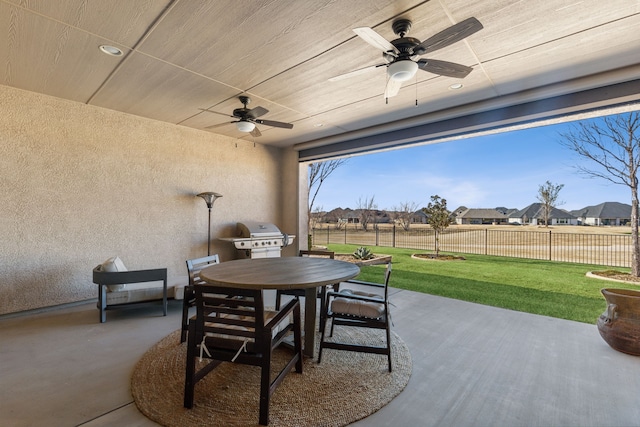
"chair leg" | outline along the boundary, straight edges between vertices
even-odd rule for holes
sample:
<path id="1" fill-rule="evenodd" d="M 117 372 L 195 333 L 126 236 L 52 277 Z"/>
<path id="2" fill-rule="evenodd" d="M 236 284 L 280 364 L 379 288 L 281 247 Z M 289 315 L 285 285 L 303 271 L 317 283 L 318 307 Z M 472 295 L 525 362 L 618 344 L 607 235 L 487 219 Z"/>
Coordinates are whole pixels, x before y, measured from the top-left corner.
<path id="1" fill-rule="evenodd" d="M 107 289 L 105 285 L 99 285 L 99 313 L 100 323 L 105 323 L 106 321 L 106 289 Z"/>
<path id="2" fill-rule="evenodd" d="M 320 290 L 320 308 L 319 327 L 319 331 L 323 331 L 322 330 L 326 321 L 326 296 L 327 288 L 326 286 L 322 286 Z"/>
<path id="3" fill-rule="evenodd" d="M 264 425 L 268 425 L 269 415 L 270 393 L 270 378 L 271 356 L 271 347 L 269 344 L 269 348 L 264 350 L 264 360 L 262 361 L 261 374 L 260 396 L 259 415 L 259 424 Z"/>
<path id="4" fill-rule="evenodd" d="M 298 360 L 296 363 L 296 372 L 301 373 L 303 372 L 303 358 L 302 347 L 301 324 L 301 313 L 300 307 L 299 305 L 294 308 L 294 347 L 295 351 L 298 356 Z"/>
<path id="5" fill-rule="evenodd" d="M 187 300 L 183 300 L 182 317 L 182 327 L 180 339 L 180 343 L 182 343 L 186 341 L 188 328 L 188 316 L 189 304 Z"/>
<path id="6" fill-rule="evenodd" d="M 186 341 L 187 336 L 188 326 L 189 308 L 194 305 L 194 289 L 190 286 L 186 286 L 184 289 L 183 301 L 182 314 L 182 329 L 180 341 L 181 343 Z"/>
<path id="7" fill-rule="evenodd" d="M 196 343 L 195 336 L 195 325 L 192 323 L 189 328 L 189 340 L 187 348 L 187 356 L 185 374 L 185 378 L 184 399 L 183 406 L 190 409 L 193 407 L 194 399 L 194 393 L 195 383 L 194 379 L 195 373 L 195 349 Z"/>
<path id="8" fill-rule="evenodd" d="M 388 367 L 388 371 L 392 373 L 392 365 L 391 344 L 390 323 L 391 322 L 387 314 L 385 321 L 386 323 L 386 331 L 387 347 Z"/>
<path id="9" fill-rule="evenodd" d="M 278 311 L 280 310 L 281 303 L 281 299 L 282 295 L 280 291 L 277 291 L 276 298 L 275 306 L 275 310 Z"/>
<path id="10" fill-rule="evenodd" d="M 321 325 L 321 335 L 319 347 L 318 360 L 318 364 L 322 363 L 321 362 L 322 354 L 323 350 L 323 346 L 325 338 L 326 326 L 326 322 L 325 325 Z"/>
<path id="11" fill-rule="evenodd" d="M 333 337 L 334 328 L 335 324 L 335 321 L 332 321 L 331 323 L 331 327 L 329 336 L 332 337 Z"/>

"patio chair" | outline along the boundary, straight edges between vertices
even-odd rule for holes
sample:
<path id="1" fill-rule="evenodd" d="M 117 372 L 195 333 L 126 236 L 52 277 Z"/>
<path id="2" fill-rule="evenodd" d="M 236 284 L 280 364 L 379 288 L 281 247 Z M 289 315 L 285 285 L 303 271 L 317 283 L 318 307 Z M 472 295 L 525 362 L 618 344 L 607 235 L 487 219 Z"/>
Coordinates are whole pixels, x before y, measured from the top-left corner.
<path id="1" fill-rule="evenodd" d="M 268 425 L 270 396 L 294 366 L 297 372 L 302 373 L 302 355 L 300 305 L 298 299 L 292 299 L 280 312 L 264 311 L 262 290 L 232 288 L 202 284 L 197 284 L 194 288 L 196 308 L 196 318 L 189 322 L 184 397 L 184 407 L 192 409 L 194 402 L 194 390 L 196 383 L 222 362 L 232 362 L 256 366 L 261 369 L 260 386 L 259 424 Z M 294 351 L 282 370 L 271 381 L 271 366 L 272 352 L 291 331 L 294 335 Z M 212 360 L 196 371 L 196 358 L 206 358 Z"/>
<path id="2" fill-rule="evenodd" d="M 189 308 L 195 306 L 195 300 L 194 285 L 206 283 L 200 279 L 199 274 L 202 269 L 210 265 L 220 264 L 219 255 L 215 254 L 205 257 L 188 260 L 186 262 L 188 273 L 188 284 L 184 289 L 183 307 L 182 310 L 181 334 L 180 343 L 185 342 L 187 337 L 189 316 Z"/>
<path id="3" fill-rule="evenodd" d="M 281 303 L 281 299 L 283 295 L 293 296 L 297 299 L 305 296 L 305 289 L 290 289 L 288 290 L 277 290 L 276 297 L 276 302 L 275 309 L 279 310 Z M 318 287 L 317 296 L 320 300 L 320 331 L 325 320 L 324 314 L 325 312 L 325 305 L 327 286 Z M 335 253 L 331 251 L 317 250 L 299 250 L 299 256 L 326 257 L 334 260 Z M 339 283 L 335 283 L 337 284 L 331 285 L 333 290 L 335 291 L 339 290 Z"/>
<path id="4" fill-rule="evenodd" d="M 332 319 L 330 335 L 332 338 L 335 326 L 351 326 L 367 328 L 382 329 L 386 330 L 386 344 L 382 346 L 363 345 L 325 340 L 326 324 L 321 328 L 321 338 L 317 363 L 321 363 L 323 349 L 331 349 L 381 354 L 386 354 L 388 359 L 388 372 L 392 371 L 391 348 L 390 319 L 388 293 L 388 285 L 391 272 L 391 263 L 388 263 L 383 284 L 378 283 L 350 280 L 342 283 L 377 288 L 383 290 L 383 295 L 345 289 L 338 292 L 333 291 L 327 293 L 325 320 Z"/>

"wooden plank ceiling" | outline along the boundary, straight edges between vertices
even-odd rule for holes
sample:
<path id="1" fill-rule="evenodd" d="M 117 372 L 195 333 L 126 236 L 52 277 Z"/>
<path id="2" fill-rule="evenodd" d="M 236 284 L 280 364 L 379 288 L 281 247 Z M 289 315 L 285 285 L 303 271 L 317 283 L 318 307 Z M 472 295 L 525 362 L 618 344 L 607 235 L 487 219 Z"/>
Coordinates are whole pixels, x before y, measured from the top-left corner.
<path id="1" fill-rule="evenodd" d="M 241 106 L 238 95 L 249 95 L 252 101 L 249 107 L 262 106 L 270 111 L 261 118 L 292 123 L 293 130 L 257 125 L 262 133 L 254 142 L 300 149 L 349 138 L 352 133 L 395 123 L 429 124 L 493 105 L 501 107 L 639 79 L 640 71 L 640 0 L 546 0 L 542 1 L 394 0 L 215 0 L 120 0 L 100 1 L 78 0 L 0 0 L 0 84 L 6 85 L 167 122 L 251 140 L 255 138 L 239 131 L 231 123 L 208 130 L 209 126 L 231 122 L 232 110 Z M 354 35 L 353 27 L 371 27 L 388 40 L 395 38 L 390 24 L 397 18 L 409 18 L 413 23 L 409 36 L 422 40 L 469 17 L 476 17 L 485 28 L 462 41 L 426 56 L 474 67 L 470 75 L 460 80 L 419 71 L 416 79 L 405 83 L 399 95 L 384 103 L 385 67 L 331 83 L 330 77 L 382 62 L 381 52 Z M 104 44 L 118 47 L 125 53 L 119 57 L 107 56 L 98 49 Z M 449 88 L 460 81 L 464 86 L 457 91 Z M 212 110 L 223 114 L 206 113 L 200 109 Z"/>

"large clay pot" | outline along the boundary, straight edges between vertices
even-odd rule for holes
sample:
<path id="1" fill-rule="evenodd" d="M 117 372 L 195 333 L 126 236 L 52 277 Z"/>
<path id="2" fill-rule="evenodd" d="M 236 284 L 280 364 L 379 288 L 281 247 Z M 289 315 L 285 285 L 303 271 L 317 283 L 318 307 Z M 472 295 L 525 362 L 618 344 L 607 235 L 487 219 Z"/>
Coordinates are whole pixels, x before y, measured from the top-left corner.
<path id="1" fill-rule="evenodd" d="M 597 323 L 598 329 L 603 339 L 613 348 L 618 351 L 634 355 L 640 355 L 640 292 L 631 290 L 621 289 L 602 289 L 601 291 L 605 298 L 607 303 L 607 309 L 600 316 Z"/>

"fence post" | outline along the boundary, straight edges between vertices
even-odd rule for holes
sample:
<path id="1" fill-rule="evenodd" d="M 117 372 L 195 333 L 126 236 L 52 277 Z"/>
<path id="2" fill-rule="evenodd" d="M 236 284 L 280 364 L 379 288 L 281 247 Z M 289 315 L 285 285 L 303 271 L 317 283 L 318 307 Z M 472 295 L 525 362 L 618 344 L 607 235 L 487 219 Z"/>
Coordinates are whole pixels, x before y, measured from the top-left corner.
<path id="1" fill-rule="evenodd" d="M 486 256 L 488 253 L 488 230 L 489 229 L 485 228 L 485 243 L 485 248 L 484 255 Z"/>
<path id="2" fill-rule="evenodd" d="M 345 225 L 344 236 L 344 244 L 347 244 L 347 227 L 348 229 L 347 225 Z"/>
<path id="3" fill-rule="evenodd" d="M 375 246 L 379 246 L 379 227 L 376 227 L 375 230 L 376 231 Z"/>
<path id="4" fill-rule="evenodd" d="M 396 246 L 396 225 L 394 224 L 392 228 L 392 247 L 395 248 Z"/>
<path id="5" fill-rule="evenodd" d="M 549 261 L 553 260 L 552 259 L 552 232 L 553 231 L 549 230 Z"/>
<path id="6" fill-rule="evenodd" d="M 327 245 L 331 244 L 330 243 L 330 229 L 328 225 L 327 227 Z"/>

